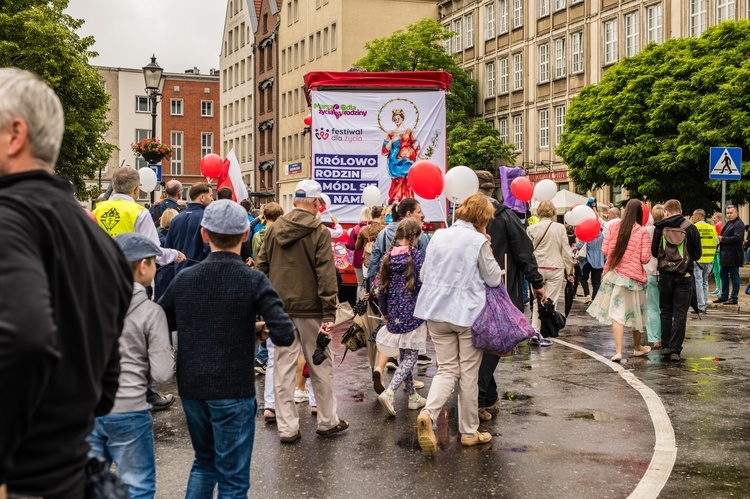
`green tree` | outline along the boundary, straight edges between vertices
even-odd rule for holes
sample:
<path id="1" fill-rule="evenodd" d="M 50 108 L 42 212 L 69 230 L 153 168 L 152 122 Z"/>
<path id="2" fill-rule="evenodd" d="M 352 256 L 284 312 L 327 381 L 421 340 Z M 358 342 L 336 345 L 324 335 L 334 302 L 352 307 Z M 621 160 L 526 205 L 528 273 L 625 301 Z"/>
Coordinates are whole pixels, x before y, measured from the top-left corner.
<path id="1" fill-rule="evenodd" d="M 476 84 L 458 64 L 454 56 L 446 53 L 441 43 L 443 40 L 450 39 L 452 32 L 445 30 L 437 21 L 430 19 L 423 19 L 410 25 L 404 30 L 398 30 L 389 37 L 372 40 L 364 45 L 369 53 L 354 64 L 368 71 L 431 71 L 442 70 L 452 74 L 451 88 L 446 97 L 447 121 L 449 128 L 453 125 L 467 121 L 469 116 L 473 115 L 477 92 Z"/>
<path id="2" fill-rule="evenodd" d="M 750 141 L 750 21 L 724 22 L 706 31 L 700 38 L 671 39 L 660 45 L 650 44 L 637 56 L 623 60 L 609 69 L 600 83 L 586 87 L 571 101 L 566 126 L 557 153 L 568 165 L 571 178 L 580 186 L 593 189 L 606 185 L 622 185 L 635 196 L 658 202 L 673 198 L 681 200 L 685 212 L 700 207 L 712 211 L 720 200 L 721 181 L 709 181 L 709 147 L 736 146 L 747 150 Z M 742 180 L 728 182 L 728 196 L 736 203 L 745 204 L 750 196 L 750 175 L 744 173 Z"/>
<path id="3" fill-rule="evenodd" d="M 476 120 L 468 124 L 460 123 L 455 125 L 448 134 L 449 154 L 449 167 L 460 165 L 465 165 L 477 170 L 492 170 L 496 161 L 501 160 L 506 164 L 514 164 L 516 156 L 513 145 L 503 143 L 497 130 L 483 120 Z"/>
<path id="4" fill-rule="evenodd" d="M 98 54 L 89 50 L 95 40 L 91 37 L 80 38 L 75 32 L 84 23 L 64 13 L 69 0 L 0 0 L 0 67 L 14 66 L 36 73 L 53 88 L 61 100 L 65 115 L 65 130 L 60 154 L 55 169 L 57 174 L 66 175 L 75 183 L 78 197 L 85 199 L 88 195 L 84 183 L 84 178 L 91 178 L 97 170 L 105 165 L 115 147 L 106 142 L 104 135 L 110 125 L 106 118 L 109 97 L 102 85 L 97 71 L 89 64 L 88 59 Z"/>

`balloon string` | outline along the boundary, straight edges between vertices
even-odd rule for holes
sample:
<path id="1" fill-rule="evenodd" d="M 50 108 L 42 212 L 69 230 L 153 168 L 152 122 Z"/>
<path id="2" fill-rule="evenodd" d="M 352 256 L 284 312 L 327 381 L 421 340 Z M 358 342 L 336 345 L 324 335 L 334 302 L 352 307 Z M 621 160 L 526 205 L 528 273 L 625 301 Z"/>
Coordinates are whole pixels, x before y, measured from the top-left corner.
<path id="1" fill-rule="evenodd" d="M 439 196 L 435 199 L 438 203 L 442 218 L 446 225 L 447 227 L 447 216 Z"/>
<path id="2" fill-rule="evenodd" d="M 452 218 L 451 223 L 452 225 L 455 221 L 455 215 L 456 205 L 455 201 L 452 201 L 453 208 L 452 213 Z"/>

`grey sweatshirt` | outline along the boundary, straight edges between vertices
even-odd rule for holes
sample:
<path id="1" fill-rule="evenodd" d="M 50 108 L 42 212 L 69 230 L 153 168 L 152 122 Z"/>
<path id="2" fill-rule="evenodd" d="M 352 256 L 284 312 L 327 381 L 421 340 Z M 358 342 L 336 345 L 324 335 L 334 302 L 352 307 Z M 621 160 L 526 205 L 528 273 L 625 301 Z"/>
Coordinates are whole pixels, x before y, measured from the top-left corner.
<path id="1" fill-rule="evenodd" d="M 122 334 L 119 340 L 120 365 L 119 386 L 111 413 L 123 413 L 147 410 L 146 392 L 149 374 L 154 382 L 161 383 L 171 379 L 174 372 L 174 360 L 170 343 L 166 315 L 161 307 L 147 298 L 145 287 L 135 282 L 131 303 L 125 318 Z"/>

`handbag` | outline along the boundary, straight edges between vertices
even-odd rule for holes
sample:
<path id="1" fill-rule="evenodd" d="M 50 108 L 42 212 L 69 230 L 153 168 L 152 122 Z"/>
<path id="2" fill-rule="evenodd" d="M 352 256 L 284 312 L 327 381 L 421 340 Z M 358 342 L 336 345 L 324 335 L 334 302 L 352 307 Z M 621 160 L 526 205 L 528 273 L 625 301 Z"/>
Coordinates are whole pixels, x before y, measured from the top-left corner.
<path id="1" fill-rule="evenodd" d="M 540 332 L 543 338 L 559 337 L 559 330 L 565 327 L 566 323 L 566 319 L 563 314 L 555 310 L 552 300 L 548 298 L 544 305 L 538 298 L 537 300 L 539 307 L 538 314 L 540 321 Z"/>
<path id="2" fill-rule="evenodd" d="M 354 312 L 350 304 L 346 301 L 342 302 L 338 301 L 337 297 L 337 306 L 336 313 L 334 321 L 334 326 L 340 325 L 354 318 Z"/>
<path id="3" fill-rule="evenodd" d="M 503 284 L 494 288 L 485 286 L 486 296 L 485 307 L 472 325 L 472 342 L 475 347 L 496 355 L 507 355 L 520 343 L 534 336 L 535 332 L 524 315 L 512 302 Z"/>
<path id="4" fill-rule="evenodd" d="M 575 251 L 575 260 L 580 261 L 578 262 L 582 261 L 587 258 L 587 243 L 584 243 L 581 248 Z"/>

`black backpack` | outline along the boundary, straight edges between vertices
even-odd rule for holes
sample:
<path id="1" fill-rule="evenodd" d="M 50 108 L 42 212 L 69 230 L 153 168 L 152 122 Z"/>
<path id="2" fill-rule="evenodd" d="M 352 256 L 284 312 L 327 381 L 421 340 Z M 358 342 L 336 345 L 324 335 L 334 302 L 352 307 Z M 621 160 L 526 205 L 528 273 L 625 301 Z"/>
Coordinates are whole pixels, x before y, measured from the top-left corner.
<path id="1" fill-rule="evenodd" d="M 691 224 L 686 218 L 678 227 L 666 227 L 663 229 L 657 257 L 657 268 L 660 273 L 669 273 L 686 274 L 691 267 L 693 262 L 689 254 L 686 249 L 686 228 Z"/>

